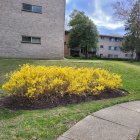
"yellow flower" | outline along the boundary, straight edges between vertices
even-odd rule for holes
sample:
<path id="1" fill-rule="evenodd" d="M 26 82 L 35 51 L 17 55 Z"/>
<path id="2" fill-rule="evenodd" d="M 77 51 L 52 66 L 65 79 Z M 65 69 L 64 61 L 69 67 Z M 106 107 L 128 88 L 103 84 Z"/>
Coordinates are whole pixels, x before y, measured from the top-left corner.
<path id="1" fill-rule="evenodd" d="M 118 88 L 122 86 L 122 80 L 120 75 L 114 74 L 109 72 L 109 71 L 99 68 L 94 69 L 92 68 L 84 68 L 66 67 L 48 66 L 50 67 L 42 66 L 36 66 L 25 64 L 24 65 L 20 67 L 20 69 L 10 74 L 9 81 L 2 86 L 2 89 L 6 91 L 11 95 L 12 94 L 16 95 L 25 96 L 29 98 L 38 98 L 39 96 L 48 94 L 50 96 L 55 94 L 57 96 L 64 96 L 65 93 L 80 95 L 85 95 L 85 93 L 90 92 L 88 93 L 93 93 L 93 95 L 101 93 L 103 90 L 108 89 L 114 89 Z"/>

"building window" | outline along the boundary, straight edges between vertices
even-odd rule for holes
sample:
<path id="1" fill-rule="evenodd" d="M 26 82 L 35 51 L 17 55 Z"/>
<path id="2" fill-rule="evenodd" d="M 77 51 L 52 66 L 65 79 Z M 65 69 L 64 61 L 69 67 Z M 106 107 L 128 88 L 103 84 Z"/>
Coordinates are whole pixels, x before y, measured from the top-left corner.
<path id="1" fill-rule="evenodd" d="M 104 39 L 104 36 L 101 36 L 101 39 Z"/>
<path id="2" fill-rule="evenodd" d="M 41 38 L 39 37 L 34 37 L 26 36 L 22 36 L 22 43 L 26 43 L 37 44 L 41 44 Z"/>
<path id="3" fill-rule="evenodd" d="M 100 54 L 100 58 L 103 58 L 103 54 Z"/>
<path id="4" fill-rule="evenodd" d="M 116 43 L 117 42 L 121 42 L 123 40 L 120 38 L 115 38 Z"/>
<path id="5" fill-rule="evenodd" d="M 119 46 L 115 46 L 114 49 L 115 51 L 119 51 L 120 47 Z"/>
<path id="6" fill-rule="evenodd" d="M 34 44 L 41 44 L 41 38 L 37 37 L 31 37 L 31 43 Z"/>
<path id="7" fill-rule="evenodd" d="M 104 46 L 102 45 L 100 45 L 100 48 L 104 48 Z"/>
<path id="8" fill-rule="evenodd" d="M 115 39 L 110 37 L 109 39 L 111 42 L 115 42 Z"/>
<path id="9" fill-rule="evenodd" d="M 22 10 L 28 11 L 32 11 L 32 6 L 28 4 L 24 4 L 23 2 L 23 5 Z"/>
<path id="10" fill-rule="evenodd" d="M 31 37 L 26 36 L 22 36 L 22 42 L 25 43 L 31 43 Z"/>
<path id="11" fill-rule="evenodd" d="M 114 58 L 118 58 L 118 55 L 114 55 Z"/>
<path id="12" fill-rule="evenodd" d="M 114 47 L 113 46 L 109 46 L 109 50 L 114 50 Z"/>
<path id="13" fill-rule="evenodd" d="M 119 47 L 114 47 L 114 50 L 117 51 L 117 48 Z"/>
<path id="14" fill-rule="evenodd" d="M 120 38 L 115 37 L 111 37 L 108 39 L 112 42 L 121 42 L 123 40 Z"/>
<path id="15" fill-rule="evenodd" d="M 32 6 L 32 11 L 36 13 L 42 13 L 42 7 L 40 6 Z"/>
<path id="16" fill-rule="evenodd" d="M 108 58 L 113 58 L 113 55 L 112 54 L 108 54 Z"/>
<path id="17" fill-rule="evenodd" d="M 129 57 L 128 58 L 132 57 L 132 54 L 125 54 L 125 57 Z"/>
<path id="18" fill-rule="evenodd" d="M 115 38 L 115 42 L 119 42 L 119 39 L 117 38 Z"/>
<path id="19" fill-rule="evenodd" d="M 23 3 L 22 8 L 23 11 L 25 11 L 37 13 L 42 13 L 42 6 L 39 6 L 27 4 Z"/>

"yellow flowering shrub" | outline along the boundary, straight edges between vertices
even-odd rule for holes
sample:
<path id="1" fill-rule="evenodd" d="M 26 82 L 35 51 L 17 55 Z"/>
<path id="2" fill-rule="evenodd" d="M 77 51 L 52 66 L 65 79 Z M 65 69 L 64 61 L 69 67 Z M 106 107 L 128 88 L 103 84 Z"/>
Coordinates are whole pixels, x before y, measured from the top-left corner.
<path id="1" fill-rule="evenodd" d="M 3 90 L 7 91 L 10 95 L 14 95 L 26 97 L 31 98 L 37 98 L 43 95 L 51 96 L 62 97 L 66 94 L 75 95 L 85 95 L 85 97 L 87 93 L 91 93 L 94 95 L 99 94 L 106 89 L 116 89 L 120 87 L 122 83 L 121 77 L 119 75 L 115 74 L 103 69 L 99 68 L 94 69 L 92 68 L 80 68 L 66 67 L 48 66 L 50 67 L 42 66 L 35 66 L 26 64 L 22 66 L 21 65 L 20 69 L 12 73 L 9 77 L 9 81 L 2 86 Z"/>

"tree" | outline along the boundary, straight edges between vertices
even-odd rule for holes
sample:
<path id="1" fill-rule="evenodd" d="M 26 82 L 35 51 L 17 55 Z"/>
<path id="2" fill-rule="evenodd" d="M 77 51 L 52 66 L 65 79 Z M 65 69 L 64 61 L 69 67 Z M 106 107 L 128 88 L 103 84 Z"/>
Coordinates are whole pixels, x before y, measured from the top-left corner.
<path id="1" fill-rule="evenodd" d="M 124 20 L 125 22 L 126 20 L 125 25 L 126 34 L 124 38 L 122 50 L 124 51 L 128 51 L 132 52 L 132 59 L 133 57 L 134 52 L 136 52 L 136 59 L 139 60 L 140 58 L 140 0 L 137 1 L 127 0 L 124 2 L 129 2 L 127 3 L 132 5 L 125 6 L 123 2 L 117 2 L 115 7 L 114 7 L 116 11 L 115 14 L 118 15 L 118 18 Z"/>
<path id="2" fill-rule="evenodd" d="M 94 48 L 98 47 L 97 46 L 98 38 L 98 34 L 96 26 L 90 18 L 89 20 L 89 17 L 84 14 L 86 13 L 79 11 L 75 10 L 71 13 L 70 18 L 71 18 L 69 24 L 70 28 L 71 27 L 70 31 L 69 42 L 69 46 L 72 48 L 78 47 L 86 49 L 85 50 L 86 58 L 88 58 L 88 53 L 89 49 Z"/>
<path id="3" fill-rule="evenodd" d="M 136 4 L 134 5 L 129 17 L 129 18 L 126 23 L 125 25 L 126 35 L 124 39 L 123 49 L 126 51 L 127 49 L 127 51 L 131 51 L 132 53 L 132 58 L 135 50 L 136 54 L 136 59 L 139 60 L 140 58 L 140 7 L 139 9 L 140 3 L 136 2 Z"/>
<path id="4" fill-rule="evenodd" d="M 118 18 L 116 19 L 123 21 L 121 20 L 126 21 L 127 21 L 135 4 L 137 0 L 117 0 L 113 5 L 114 10 L 115 12 L 114 11 L 115 16 L 114 17 Z"/>
<path id="5" fill-rule="evenodd" d="M 133 61 L 135 49 L 134 45 L 135 43 L 135 39 L 133 35 L 127 35 L 124 37 L 123 44 L 121 50 L 124 52 L 131 52 L 131 61 Z"/>

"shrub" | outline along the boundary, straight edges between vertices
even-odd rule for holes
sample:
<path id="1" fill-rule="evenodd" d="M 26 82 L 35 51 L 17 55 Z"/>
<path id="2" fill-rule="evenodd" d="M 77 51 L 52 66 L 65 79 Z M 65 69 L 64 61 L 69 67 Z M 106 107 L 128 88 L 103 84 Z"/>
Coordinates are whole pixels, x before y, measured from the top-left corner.
<path id="1" fill-rule="evenodd" d="M 66 67 L 48 66 L 50 67 L 42 66 L 35 66 L 26 64 L 22 66 L 21 66 L 19 70 L 15 71 L 9 75 L 9 81 L 2 86 L 3 90 L 8 91 L 9 95 L 13 95 L 30 98 L 28 99 L 36 98 L 36 99 L 42 96 L 52 97 L 62 97 L 66 94 L 73 95 L 83 95 L 85 96 L 90 93 L 93 95 L 95 95 L 99 94 L 106 89 L 110 89 L 111 90 L 116 89 L 120 87 L 122 83 L 121 77 L 119 75 L 115 74 L 103 69 L 99 68 L 94 69 L 92 68 L 80 68 Z"/>

